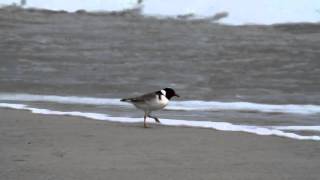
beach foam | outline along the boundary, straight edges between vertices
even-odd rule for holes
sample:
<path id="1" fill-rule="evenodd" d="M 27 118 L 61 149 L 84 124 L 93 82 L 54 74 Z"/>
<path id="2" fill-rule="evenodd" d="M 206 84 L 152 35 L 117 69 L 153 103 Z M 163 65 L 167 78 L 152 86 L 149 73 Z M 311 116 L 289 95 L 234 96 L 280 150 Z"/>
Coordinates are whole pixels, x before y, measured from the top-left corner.
<path id="1" fill-rule="evenodd" d="M 227 102 L 207 101 L 175 101 L 177 102 L 172 102 L 171 106 L 170 106 L 166 109 L 177 110 L 183 110 L 187 111 L 188 110 L 211 111 L 221 111 L 225 110 L 244 111 L 258 112 L 271 113 L 284 113 L 305 114 L 315 114 L 320 113 L 320 106 L 318 105 L 313 105 L 307 104 L 303 105 L 291 104 L 284 104 L 280 105 L 274 104 L 266 104 L 246 102 Z"/>
<path id="2" fill-rule="evenodd" d="M 144 15 L 159 17 L 176 17 L 180 15 L 192 15 L 191 18 L 208 18 L 213 17 L 218 14 L 226 14 L 218 22 L 235 25 L 250 24 L 267 24 L 284 23 L 311 22 L 315 23 L 319 22 L 320 12 L 320 0 L 310 0 L 306 1 L 298 0 L 262 0 L 258 1 L 254 0 L 244 0 L 240 1 L 230 0 L 201 0 L 195 1 L 173 0 L 169 1 L 157 0 L 143 0 L 140 6 Z M 57 11 L 62 10 L 70 12 L 74 12 L 78 10 L 95 11 L 121 11 L 129 9 L 133 9 L 138 7 L 138 0 L 123 0 L 119 1 L 109 0 L 83 0 L 80 2 L 77 0 L 52 0 L 48 1 L 38 0 L 26 0 L 23 7 L 28 8 L 34 8 L 54 10 Z M 2 0 L 0 4 L 5 5 L 15 4 L 20 5 L 21 0 Z"/>
<path id="3" fill-rule="evenodd" d="M 307 115 L 320 113 L 320 105 L 312 105 L 304 104 L 306 105 L 288 104 L 279 105 L 273 104 L 264 104 L 248 102 L 229 102 L 207 101 L 173 101 L 165 108 L 168 110 L 193 111 L 226 111 L 230 110 L 235 111 L 254 112 L 273 113 L 283 113 L 302 114 Z M 108 98 L 87 97 L 69 96 L 46 95 L 24 94 L 20 94 L 0 93 L 0 100 L 7 101 L 14 101 L 41 102 L 51 102 L 65 104 L 78 104 L 95 105 L 118 106 L 125 106 L 132 107 L 132 105 L 120 101 L 120 99 Z"/>
<path id="4" fill-rule="evenodd" d="M 136 4 L 137 0 L 123 0 L 119 1 L 109 0 L 81 0 L 81 2 L 78 1 L 80 0 L 52 0 L 48 1 L 38 0 L 25 0 L 26 4 L 22 7 L 28 8 L 32 8 L 45 9 L 57 11 L 63 10 L 69 12 L 74 12 L 78 10 L 95 11 L 120 11 L 133 8 Z M 21 5 L 21 0 L 2 0 L 0 4 L 9 5 L 13 4 L 17 5 Z"/>
<path id="5" fill-rule="evenodd" d="M 96 105 L 104 105 L 125 106 L 129 104 L 127 103 L 121 102 L 120 99 L 103 98 L 89 97 L 69 96 L 48 95 L 25 94 L 20 94 L 4 93 L 0 93 L 0 100 L 9 101 L 16 101 L 37 102 L 51 102 L 63 104 L 75 104 Z"/>
<path id="6" fill-rule="evenodd" d="M 286 132 L 282 130 L 283 126 L 278 128 L 278 127 L 251 126 L 245 125 L 236 125 L 231 123 L 225 122 L 198 121 L 194 121 L 173 119 L 161 119 L 161 124 L 168 126 L 176 126 L 191 127 L 212 129 L 224 131 L 230 131 L 245 132 L 260 135 L 271 135 L 283 137 L 300 140 L 311 140 L 320 141 L 320 136 L 305 136 L 290 132 Z M 55 115 L 74 116 L 87 118 L 97 120 L 103 120 L 115 122 L 128 123 L 136 123 L 141 122 L 144 120 L 141 118 L 117 117 L 113 117 L 107 114 L 74 111 L 68 112 L 58 111 L 31 107 L 27 105 L 22 104 L 0 103 L 0 108 L 7 108 L 19 110 L 27 110 L 33 113 L 38 114 L 51 115 Z M 320 126 L 314 126 L 316 127 L 310 126 L 300 126 L 301 129 L 305 129 L 309 128 L 312 129 L 316 129 Z M 154 123 L 153 120 L 148 119 L 149 123 Z M 287 128 L 289 129 L 292 127 L 288 126 Z"/>
<path id="7" fill-rule="evenodd" d="M 188 14 L 193 15 L 197 18 L 201 17 L 205 18 L 212 17 L 217 14 L 222 13 L 227 14 L 217 22 L 234 25 L 253 24 L 263 24 L 267 25 L 279 23 L 315 22 L 319 22 L 320 12 L 319 14 L 320 4 L 320 0 L 314 0 L 303 1 L 299 0 L 258 0 L 243 0 L 239 1 L 231 0 L 204 0 L 194 1 L 174 0 L 169 3 L 167 1 L 157 0 L 147 0 L 144 4 L 143 13 L 149 15 L 172 16 L 176 16 L 184 14 Z"/>
<path id="8" fill-rule="evenodd" d="M 273 128 L 280 130 L 298 131 L 319 131 L 320 133 L 320 126 L 276 126 Z"/>

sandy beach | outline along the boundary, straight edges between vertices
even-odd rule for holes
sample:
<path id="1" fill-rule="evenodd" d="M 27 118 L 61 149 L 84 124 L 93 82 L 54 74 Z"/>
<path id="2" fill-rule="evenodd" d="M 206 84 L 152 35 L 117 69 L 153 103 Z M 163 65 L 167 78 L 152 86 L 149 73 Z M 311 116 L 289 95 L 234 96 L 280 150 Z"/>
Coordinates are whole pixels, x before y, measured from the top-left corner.
<path id="1" fill-rule="evenodd" d="M 257 179 L 274 180 L 278 179 L 315 180 L 320 177 L 319 167 L 320 143 L 313 141 L 300 141 L 268 136 L 259 136 L 242 133 L 221 132 L 212 130 L 190 128 L 157 126 L 147 129 L 142 128 L 141 124 L 129 124 L 113 123 L 102 121 L 96 121 L 73 117 L 49 116 L 32 114 L 26 111 L 20 111 L 1 109 L 0 128 L 1 135 L 0 146 L 0 179 L 11 180 L 75 179 L 79 180 L 92 179 L 185 179 L 215 179 L 219 180 L 230 179 Z"/>

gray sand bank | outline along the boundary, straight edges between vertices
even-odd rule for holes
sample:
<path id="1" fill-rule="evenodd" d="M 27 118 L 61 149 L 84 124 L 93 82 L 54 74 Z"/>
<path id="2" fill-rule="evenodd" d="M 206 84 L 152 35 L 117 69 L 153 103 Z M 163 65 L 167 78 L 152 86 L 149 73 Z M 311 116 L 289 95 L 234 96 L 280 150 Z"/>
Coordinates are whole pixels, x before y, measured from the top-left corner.
<path id="1" fill-rule="evenodd" d="M 131 93 L 138 93 L 147 92 L 170 86 L 177 90 L 184 99 L 195 99 L 208 100 L 217 99 L 231 101 L 237 100 L 270 103 L 299 104 L 319 104 L 320 74 L 320 24 L 302 24 L 267 26 L 227 26 L 200 21 L 179 21 L 167 19 L 160 20 L 138 16 L 131 14 L 73 14 L 42 11 L 0 9 L 0 80 L 2 92 L 20 92 L 40 94 L 59 94 L 91 96 L 124 97 Z"/>

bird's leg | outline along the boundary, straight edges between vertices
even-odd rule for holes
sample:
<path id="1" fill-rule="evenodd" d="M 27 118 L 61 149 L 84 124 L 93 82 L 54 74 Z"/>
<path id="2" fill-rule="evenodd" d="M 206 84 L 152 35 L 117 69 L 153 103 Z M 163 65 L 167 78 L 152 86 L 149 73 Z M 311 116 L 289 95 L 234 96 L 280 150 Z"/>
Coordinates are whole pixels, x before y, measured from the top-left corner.
<path id="1" fill-rule="evenodd" d="M 146 122 L 147 114 L 145 111 L 144 120 L 144 128 L 147 128 Z"/>
<path id="2" fill-rule="evenodd" d="M 152 118 L 158 123 L 160 123 L 160 121 L 157 117 L 153 116 L 150 114 L 148 114 L 148 117 Z"/>

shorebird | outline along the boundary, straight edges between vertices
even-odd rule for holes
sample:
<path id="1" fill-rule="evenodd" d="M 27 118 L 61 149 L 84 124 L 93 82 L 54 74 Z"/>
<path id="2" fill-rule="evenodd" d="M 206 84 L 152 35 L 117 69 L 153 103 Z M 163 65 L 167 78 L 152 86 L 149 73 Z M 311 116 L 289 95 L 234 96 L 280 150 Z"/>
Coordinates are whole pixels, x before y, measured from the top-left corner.
<path id="1" fill-rule="evenodd" d="M 172 97 L 176 96 L 177 97 L 181 97 L 177 94 L 176 94 L 174 90 L 170 88 L 166 88 L 161 90 L 141 95 L 141 96 L 130 98 L 121 99 L 121 101 L 130 103 L 134 105 L 137 108 L 144 111 L 144 127 L 147 128 L 146 119 L 148 117 L 152 118 L 158 123 L 160 123 L 160 120 L 156 117 L 151 115 L 151 112 L 154 111 L 162 109 L 167 105 Z"/>

